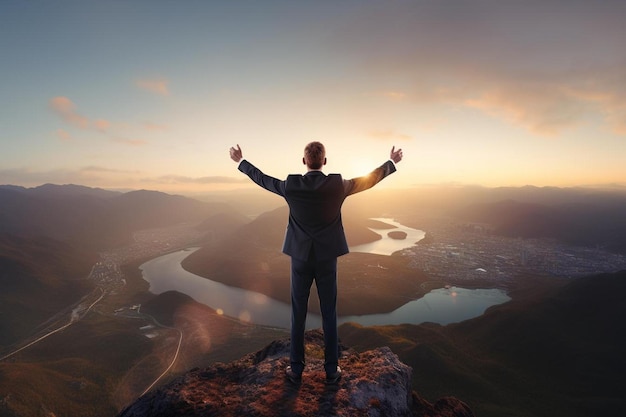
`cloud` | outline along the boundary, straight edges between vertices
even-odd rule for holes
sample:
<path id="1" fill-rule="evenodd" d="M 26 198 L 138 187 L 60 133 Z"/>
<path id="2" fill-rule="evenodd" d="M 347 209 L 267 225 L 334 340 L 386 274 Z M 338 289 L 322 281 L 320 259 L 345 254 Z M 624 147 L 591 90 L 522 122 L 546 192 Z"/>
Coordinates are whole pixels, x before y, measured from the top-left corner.
<path id="1" fill-rule="evenodd" d="M 168 125 L 163 125 L 150 122 L 144 122 L 142 125 L 145 130 L 150 131 L 165 131 L 169 129 Z"/>
<path id="2" fill-rule="evenodd" d="M 170 92 L 169 91 L 169 81 L 165 79 L 160 78 L 158 79 L 142 79 L 136 80 L 135 85 L 139 88 L 146 91 L 159 95 L 164 96 L 168 96 Z"/>
<path id="3" fill-rule="evenodd" d="M 570 90 L 571 95 L 584 102 L 596 107 L 602 114 L 605 120 L 615 134 L 622 135 L 626 135 L 626 73 L 622 68 L 609 70 L 601 74 L 601 76 L 587 77 L 574 85 Z"/>
<path id="4" fill-rule="evenodd" d="M 126 170 L 110 168 L 99 166 L 91 165 L 93 166 L 86 166 L 79 169 L 78 172 L 85 173 L 104 173 L 111 174 L 109 173 L 120 174 L 138 174 L 141 172 L 137 170 Z"/>
<path id="5" fill-rule="evenodd" d="M 607 126 L 618 134 L 626 134 L 626 90 L 619 85 L 626 85 L 625 73 L 626 53 L 623 43 L 626 38 L 626 27 L 623 23 L 626 7 L 623 2 L 612 1 L 603 2 L 536 0 L 513 2 L 490 0 L 479 2 L 460 2 L 452 0 L 442 0 L 435 2 L 394 2 L 393 7 L 380 3 L 365 4 L 337 27 L 328 45 L 330 50 L 340 56 L 348 49 L 353 64 L 365 69 L 363 79 L 389 99 L 411 103 L 460 105 L 470 107 L 539 135 L 557 135 L 578 126 L 599 114 L 603 116 Z M 603 98 L 590 99 L 592 94 Z M 386 87 L 392 81 L 393 88 Z"/>
<path id="6" fill-rule="evenodd" d="M 29 187 L 34 187 L 45 183 L 62 184 L 78 184 L 87 186 L 114 189 L 133 189 L 148 188 L 177 190 L 205 188 L 213 188 L 222 186 L 236 186 L 242 184 L 248 185 L 250 180 L 235 177 L 223 176 L 215 176 L 195 177 L 176 175 L 167 175 L 151 177 L 143 171 L 131 169 L 120 169 L 97 165 L 88 165 L 83 167 L 43 170 L 35 170 L 29 167 L 8 169 L 0 169 L 0 177 L 3 183 Z"/>
<path id="7" fill-rule="evenodd" d="M 508 85 L 495 87 L 490 90 L 483 91 L 477 99 L 466 99 L 465 104 L 491 115 L 521 126 L 536 134 L 548 136 L 554 136 L 569 128 L 574 127 L 580 123 L 587 107 L 585 103 L 573 97 L 563 85 L 545 85 L 534 83 L 529 85 L 524 83 L 512 83 Z"/>
<path id="8" fill-rule="evenodd" d="M 110 128 L 111 124 L 109 121 L 103 119 L 100 119 L 93 121 L 92 126 L 97 130 L 103 132 L 105 132 Z"/>
<path id="9" fill-rule="evenodd" d="M 114 169 L 96 166 L 87 166 L 82 168 L 72 169 L 55 169 L 38 171 L 27 168 L 0 169 L 0 176 L 4 183 L 32 187 L 47 183 L 62 184 L 77 184 L 93 186 L 109 187 L 115 185 L 122 185 L 126 183 L 128 177 L 139 175 L 140 171 L 134 171 Z"/>
<path id="10" fill-rule="evenodd" d="M 63 129 L 59 128 L 56 133 L 59 139 L 64 142 L 68 142 L 72 141 L 72 137 L 70 133 Z"/>
<path id="11" fill-rule="evenodd" d="M 166 130 L 165 126 L 152 123 L 144 123 L 141 127 L 126 123 L 118 123 L 114 124 L 108 120 L 100 118 L 93 120 L 81 114 L 77 111 L 77 107 L 72 100 L 64 96 L 58 96 L 49 100 L 49 107 L 65 122 L 82 130 L 99 132 L 109 137 L 113 142 L 133 146 L 140 146 L 149 143 L 143 139 L 131 139 L 122 136 L 135 128 L 144 131 L 153 131 Z M 57 129 L 57 136 L 63 141 L 68 141 L 72 139 L 72 135 L 64 129 Z"/>
<path id="12" fill-rule="evenodd" d="M 607 117 L 610 122 L 612 126 L 612 129 L 614 133 L 619 135 L 626 136 L 626 108 L 622 107 L 621 111 L 617 114 L 612 114 Z"/>
<path id="13" fill-rule="evenodd" d="M 99 119 L 92 121 L 87 117 L 80 114 L 76 111 L 76 105 L 68 97 L 62 96 L 58 96 L 50 99 L 49 104 L 50 108 L 66 122 L 75 127 L 85 130 L 96 130 L 102 132 L 106 132 L 112 124 L 108 121 L 103 119 Z"/>
<path id="14" fill-rule="evenodd" d="M 149 143 L 145 140 L 141 139 L 133 139 L 117 137 L 112 137 L 111 140 L 112 142 L 119 143 L 131 146 L 141 146 L 146 145 Z"/>
<path id="15" fill-rule="evenodd" d="M 150 180 L 162 184 L 232 184 L 247 183 L 249 179 L 234 178 L 236 177 L 218 176 L 191 177 L 176 175 L 166 175 Z"/>
<path id="16" fill-rule="evenodd" d="M 396 91 L 386 91 L 382 92 L 382 95 L 387 98 L 394 101 L 403 101 L 407 96 L 408 95 L 404 92 Z"/>
<path id="17" fill-rule="evenodd" d="M 83 129 L 88 129 L 90 126 L 90 120 L 76 112 L 76 106 L 69 98 L 62 96 L 53 97 L 49 102 L 50 108 L 66 122 L 76 127 Z"/>

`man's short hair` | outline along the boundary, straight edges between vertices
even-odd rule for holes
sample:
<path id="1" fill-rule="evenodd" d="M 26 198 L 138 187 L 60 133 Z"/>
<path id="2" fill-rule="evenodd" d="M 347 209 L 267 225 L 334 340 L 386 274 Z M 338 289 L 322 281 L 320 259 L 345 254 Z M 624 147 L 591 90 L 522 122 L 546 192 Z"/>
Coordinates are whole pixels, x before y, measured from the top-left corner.
<path id="1" fill-rule="evenodd" d="M 313 169 L 321 169 L 324 164 L 325 156 L 325 148 L 323 144 L 319 142 L 315 141 L 306 145 L 304 152 L 304 156 L 305 162 L 308 168 Z"/>

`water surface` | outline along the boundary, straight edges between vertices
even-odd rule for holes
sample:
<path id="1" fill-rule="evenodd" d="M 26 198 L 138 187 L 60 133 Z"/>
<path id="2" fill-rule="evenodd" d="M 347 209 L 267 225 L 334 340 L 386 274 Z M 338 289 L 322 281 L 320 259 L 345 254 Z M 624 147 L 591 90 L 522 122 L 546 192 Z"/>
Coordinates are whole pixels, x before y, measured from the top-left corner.
<path id="1" fill-rule="evenodd" d="M 194 274 L 182 268 L 181 262 L 196 249 L 173 252 L 146 262 L 140 266 L 144 278 L 150 285 L 150 291 L 156 295 L 171 290 L 183 293 L 225 315 L 258 324 L 289 329 L 291 313 L 290 305 L 256 292 L 226 285 Z M 389 313 L 352 316 L 342 316 L 338 318 L 339 323 L 355 322 L 365 326 L 409 323 L 414 324 L 429 322 L 444 324 L 458 322 L 481 315 L 488 307 L 505 302 L 510 299 L 503 291 L 496 289 L 470 289 L 451 287 L 453 288 L 433 290 L 420 299 L 414 300 Z M 307 318 L 307 328 L 321 328 L 321 317 L 316 314 L 309 314 Z"/>
<path id="2" fill-rule="evenodd" d="M 421 230 L 411 228 L 403 225 L 389 218 L 372 218 L 371 220 L 379 221 L 390 225 L 392 227 L 383 229 L 375 228 L 368 228 L 381 236 L 380 240 L 356 246 L 350 247 L 350 252 L 360 252 L 384 255 L 390 255 L 393 253 L 413 246 L 425 237 L 425 232 Z M 390 231 L 399 231 L 403 232 L 407 235 L 405 239 L 395 239 L 388 236 Z"/>

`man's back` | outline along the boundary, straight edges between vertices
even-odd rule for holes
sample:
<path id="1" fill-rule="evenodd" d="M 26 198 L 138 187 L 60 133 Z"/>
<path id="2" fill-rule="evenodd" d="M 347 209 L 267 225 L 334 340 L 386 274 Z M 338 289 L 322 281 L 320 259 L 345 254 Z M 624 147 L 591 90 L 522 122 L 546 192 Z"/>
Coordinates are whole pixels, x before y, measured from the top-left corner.
<path id="1" fill-rule="evenodd" d="M 262 187 L 285 198 L 290 208 L 289 221 L 282 252 L 301 261 L 309 258 L 312 247 L 318 259 L 322 260 L 340 256 L 349 252 L 341 220 L 341 206 L 347 196 L 369 189 L 396 170 L 394 163 L 389 160 L 366 176 L 345 180 L 338 174 L 325 175 L 320 170 L 311 170 L 304 175 L 289 175 L 285 181 L 267 175 L 242 158 L 238 169 L 246 174 L 256 183 Z"/>
<path id="2" fill-rule="evenodd" d="M 290 354 L 290 364 L 285 371 L 287 379 L 296 384 L 300 383 L 305 367 L 305 356 L 304 335 L 310 290 L 314 280 L 318 291 L 324 336 L 324 367 L 327 383 L 336 384 L 341 377 L 339 358 L 337 323 L 337 257 L 349 252 L 341 220 L 341 206 L 347 196 L 369 189 L 395 170 L 395 164 L 402 159 L 402 151 L 392 148 L 389 160 L 366 176 L 345 180 L 337 174 L 327 176 L 320 171 L 326 161 L 324 146 L 318 142 L 311 142 L 305 148 L 303 160 L 308 172 L 304 175 L 290 175 L 283 181 L 265 174 L 244 159 L 240 146 L 230 148 L 230 158 L 239 163 L 239 169 L 258 185 L 285 198 L 290 208 L 289 221 L 282 252 L 291 256 L 291 294 L 292 316 Z"/>
<path id="3" fill-rule="evenodd" d="M 312 171 L 304 175 L 289 175 L 286 181 L 284 197 L 290 207 L 289 222 L 283 250 L 286 253 L 299 259 L 306 259 L 312 246 L 318 258 L 324 259 L 339 256 L 348 252 L 347 246 L 341 220 L 341 207 L 345 198 L 344 184 L 341 176 L 337 174 L 326 175 L 319 171 Z"/>

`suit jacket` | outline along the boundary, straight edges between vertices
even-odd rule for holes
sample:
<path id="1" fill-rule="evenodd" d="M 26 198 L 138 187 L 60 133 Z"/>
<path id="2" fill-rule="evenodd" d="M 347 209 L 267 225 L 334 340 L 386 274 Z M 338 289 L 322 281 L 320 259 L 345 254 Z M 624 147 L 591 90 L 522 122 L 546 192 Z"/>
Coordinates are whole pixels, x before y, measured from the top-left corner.
<path id="1" fill-rule="evenodd" d="M 246 174 L 256 183 L 267 190 L 284 197 L 289 207 L 289 219 L 282 252 L 294 258 L 307 261 L 313 250 L 316 259 L 323 260 L 343 255 L 349 252 L 341 217 L 341 207 L 346 197 L 371 188 L 388 175 L 396 171 L 394 163 L 389 160 L 366 176 L 345 180 L 338 174 L 325 175 L 322 171 L 311 171 L 303 175 L 289 175 L 286 180 L 280 180 L 265 174 L 246 160 L 241 160 L 239 170 Z"/>

